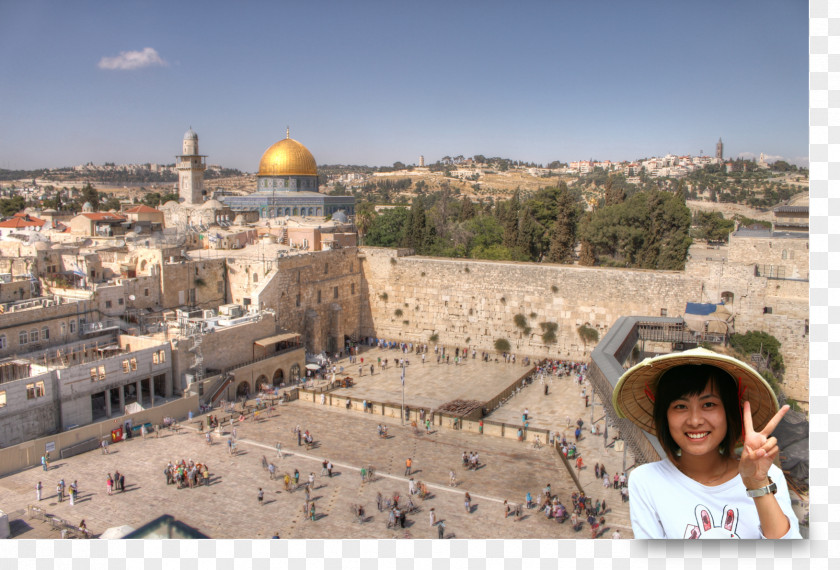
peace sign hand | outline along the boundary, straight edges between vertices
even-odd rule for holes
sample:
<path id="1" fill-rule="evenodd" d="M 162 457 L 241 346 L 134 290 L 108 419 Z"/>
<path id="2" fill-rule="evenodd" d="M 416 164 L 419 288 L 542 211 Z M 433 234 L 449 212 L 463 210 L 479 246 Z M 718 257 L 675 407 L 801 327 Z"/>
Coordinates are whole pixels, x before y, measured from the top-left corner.
<path id="1" fill-rule="evenodd" d="M 767 474 L 772 463 L 778 455 L 779 451 L 776 437 L 769 437 L 791 406 L 784 405 L 759 433 L 754 430 L 749 401 L 745 401 L 743 407 L 744 435 L 744 449 L 739 464 L 739 470 L 743 481 L 748 489 L 756 489 L 767 485 Z"/>

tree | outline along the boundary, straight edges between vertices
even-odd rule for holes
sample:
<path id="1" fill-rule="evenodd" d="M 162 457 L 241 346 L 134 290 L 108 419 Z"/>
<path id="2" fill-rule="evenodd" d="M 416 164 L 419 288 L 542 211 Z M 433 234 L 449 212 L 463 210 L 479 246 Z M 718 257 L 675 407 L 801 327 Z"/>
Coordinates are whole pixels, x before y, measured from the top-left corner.
<path id="1" fill-rule="evenodd" d="M 498 353 L 506 353 L 511 350 L 511 346 L 509 340 L 502 338 L 498 338 L 494 343 L 494 347 Z"/>
<path id="2" fill-rule="evenodd" d="M 396 207 L 384 211 L 374 218 L 365 237 L 365 242 L 367 245 L 384 247 L 399 247 L 403 242 L 405 232 L 408 225 L 410 214 L 409 210 L 404 207 Z"/>
<path id="3" fill-rule="evenodd" d="M 592 266 L 596 265 L 596 261 L 593 248 L 590 242 L 582 239 L 579 257 L 579 264 L 585 266 Z"/>
<path id="4" fill-rule="evenodd" d="M 119 212 L 121 208 L 121 204 L 118 198 L 113 196 L 109 196 L 101 205 L 102 210 L 107 211 L 115 210 Z"/>
<path id="5" fill-rule="evenodd" d="M 0 200 L 0 214 L 5 217 L 9 217 L 24 209 L 25 205 L 25 200 L 21 195 L 16 195 L 10 198 Z"/>
<path id="6" fill-rule="evenodd" d="M 609 206 L 622 203 L 626 197 L 624 180 L 613 175 L 612 175 L 608 177 L 605 187 L 604 198 L 604 205 Z"/>
<path id="7" fill-rule="evenodd" d="M 581 215 L 581 208 L 564 182 L 560 184 L 556 196 L 556 202 L 557 216 L 551 228 L 550 235 L 550 243 L 546 259 L 551 262 L 562 263 L 568 263 L 572 261 L 577 235 L 578 221 Z"/>
<path id="8" fill-rule="evenodd" d="M 99 192 L 92 187 L 90 183 L 86 183 L 86 185 L 82 188 L 81 193 L 81 197 L 80 199 L 82 204 L 89 202 L 92 206 L 94 211 L 98 211 L 99 201 Z"/>
<path id="9" fill-rule="evenodd" d="M 399 161 L 393 163 L 393 169 L 396 170 L 404 170 L 405 168 L 405 164 Z"/>
<path id="10" fill-rule="evenodd" d="M 360 241 L 363 241 L 376 215 L 374 204 L 370 202 L 361 202 L 356 205 L 355 212 L 355 224 L 359 233 Z"/>

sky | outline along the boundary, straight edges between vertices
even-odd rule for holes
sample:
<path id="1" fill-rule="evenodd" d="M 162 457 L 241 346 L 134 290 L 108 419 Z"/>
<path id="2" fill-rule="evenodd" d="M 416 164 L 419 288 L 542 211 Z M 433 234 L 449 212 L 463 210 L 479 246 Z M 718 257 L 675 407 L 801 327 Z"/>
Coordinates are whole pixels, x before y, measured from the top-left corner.
<path id="1" fill-rule="evenodd" d="M 719 137 L 724 141 L 724 157 L 767 157 L 808 165 L 808 3 L 796 0 L 612 1 L 385 1 L 238 1 L 170 2 L 1 0 L 0 5 L 0 169 L 28 169 L 105 163 L 174 163 L 185 132 L 192 126 L 208 162 L 254 173 L 264 150 L 285 136 L 286 129 L 312 152 L 318 164 L 414 165 L 422 154 L 431 163 L 445 156 L 482 154 L 539 163 L 593 159 L 618 161 L 670 154 L 713 155 Z"/>

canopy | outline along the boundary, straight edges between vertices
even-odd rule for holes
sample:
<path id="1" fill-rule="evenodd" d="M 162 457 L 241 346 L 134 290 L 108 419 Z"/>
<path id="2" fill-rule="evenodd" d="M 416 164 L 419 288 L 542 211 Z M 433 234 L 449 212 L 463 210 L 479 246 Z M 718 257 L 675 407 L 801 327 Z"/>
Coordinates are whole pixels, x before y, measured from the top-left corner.
<path id="1" fill-rule="evenodd" d="M 306 367 L 306 369 L 316 371 L 314 370 L 319 370 L 321 367 L 319 365 L 315 364 L 307 364 Z"/>
<path id="2" fill-rule="evenodd" d="M 270 346 L 277 343 L 301 337 L 296 333 L 282 333 L 254 341 L 256 345 L 264 347 Z"/>

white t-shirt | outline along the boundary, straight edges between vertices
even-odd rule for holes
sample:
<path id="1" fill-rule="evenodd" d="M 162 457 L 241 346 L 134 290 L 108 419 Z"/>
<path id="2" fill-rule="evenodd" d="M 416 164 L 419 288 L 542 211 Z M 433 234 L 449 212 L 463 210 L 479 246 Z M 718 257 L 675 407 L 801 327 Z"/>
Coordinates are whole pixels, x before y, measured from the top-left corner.
<path id="1" fill-rule="evenodd" d="M 645 464 L 632 471 L 629 478 L 630 515 L 634 534 L 637 539 L 729 538 L 752 539 L 765 538 L 761 532 L 757 510 L 753 499 L 747 496 L 746 489 L 739 474 L 719 486 L 705 486 L 681 473 L 672 462 L 666 459 L 655 463 Z M 790 497 L 784 474 L 777 466 L 772 465 L 768 473 L 778 488 L 775 498 L 790 522 L 790 529 L 783 538 L 801 538 L 797 518 L 792 509 Z"/>

